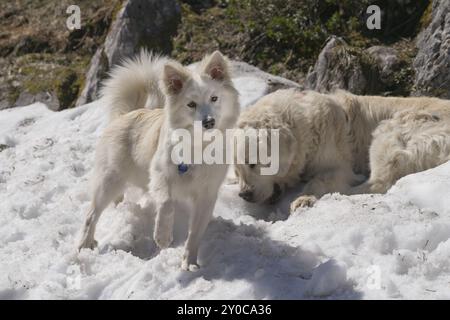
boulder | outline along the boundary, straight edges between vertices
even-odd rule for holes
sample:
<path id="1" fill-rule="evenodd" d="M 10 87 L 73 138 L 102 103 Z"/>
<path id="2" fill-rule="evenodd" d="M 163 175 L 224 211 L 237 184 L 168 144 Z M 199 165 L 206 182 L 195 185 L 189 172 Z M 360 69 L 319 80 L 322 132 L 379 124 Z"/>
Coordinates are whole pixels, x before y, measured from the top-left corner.
<path id="1" fill-rule="evenodd" d="M 100 88 L 100 83 L 106 76 L 109 69 L 109 63 L 104 51 L 103 46 L 97 50 L 90 63 L 86 76 L 84 83 L 84 86 L 76 102 L 76 106 L 83 105 L 96 99 Z"/>
<path id="2" fill-rule="evenodd" d="M 374 60 L 378 68 L 380 85 L 379 88 L 380 90 L 379 95 L 409 96 L 411 92 L 414 80 L 414 71 L 412 65 L 414 54 L 414 50 L 413 45 L 405 44 L 400 48 L 398 49 L 386 46 L 375 46 L 371 47 L 366 50 L 367 54 L 371 56 Z"/>
<path id="3" fill-rule="evenodd" d="M 365 51 L 351 47 L 341 38 L 333 36 L 329 40 L 321 52 L 313 69 L 309 71 L 306 81 L 306 86 L 310 89 L 322 92 L 328 92 L 337 89 L 344 89 L 356 94 L 377 94 L 380 90 L 380 76 L 377 64 L 374 58 Z"/>
<path id="4" fill-rule="evenodd" d="M 256 67 L 247 63 L 238 61 L 232 61 L 231 66 L 233 77 L 241 77 L 245 76 L 252 77 L 260 79 L 266 83 L 266 87 L 265 94 L 268 94 L 277 90 L 283 89 L 296 88 L 302 90 L 305 88 L 303 86 L 293 81 L 286 79 L 282 77 L 276 76 L 263 71 Z"/>
<path id="5" fill-rule="evenodd" d="M 41 102 L 45 104 L 48 108 L 54 111 L 58 111 L 60 106 L 59 99 L 55 93 L 47 92 L 39 92 L 33 94 L 26 91 L 21 92 L 14 104 L 13 107 L 26 106 L 37 102 Z"/>
<path id="6" fill-rule="evenodd" d="M 99 48 L 91 61 L 86 77 L 83 89 L 77 101 L 76 105 L 81 105 L 89 102 L 97 98 L 101 80 L 104 78 L 108 70 L 114 65 L 120 62 L 123 58 L 132 56 L 138 52 L 143 47 L 156 52 L 163 53 L 171 53 L 172 37 L 176 32 L 178 24 L 181 18 L 181 10 L 176 0 L 126 0 L 117 15 L 111 26 L 103 46 Z"/>
<path id="7" fill-rule="evenodd" d="M 9 99 L 1 99 L 0 102 L 0 110 L 6 109 L 11 107 L 11 105 L 10 101 L 7 100 Z"/>
<path id="8" fill-rule="evenodd" d="M 374 46 L 367 49 L 367 53 L 374 59 L 378 67 L 380 75 L 381 80 L 387 85 L 392 85 L 393 83 L 394 72 L 400 69 L 401 62 L 398 51 L 393 48 L 385 46 Z"/>
<path id="9" fill-rule="evenodd" d="M 415 85 L 415 95 L 427 95 L 450 99 L 450 5 L 450 1 L 444 0 L 435 0 L 433 3 L 431 24 L 419 35 L 417 43 L 418 53 L 414 63 L 414 67 L 416 72 Z"/>

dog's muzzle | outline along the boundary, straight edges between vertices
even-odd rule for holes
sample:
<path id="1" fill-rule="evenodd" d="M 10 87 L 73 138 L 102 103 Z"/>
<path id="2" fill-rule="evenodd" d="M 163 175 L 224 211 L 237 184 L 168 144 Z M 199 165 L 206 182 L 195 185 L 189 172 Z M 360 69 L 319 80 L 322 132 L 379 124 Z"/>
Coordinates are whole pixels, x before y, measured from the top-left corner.
<path id="1" fill-rule="evenodd" d="M 208 117 L 202 120 L 202 126 L 206 129 L 212 129 L 215 125 L 215 119 L 209 116 Z"/>

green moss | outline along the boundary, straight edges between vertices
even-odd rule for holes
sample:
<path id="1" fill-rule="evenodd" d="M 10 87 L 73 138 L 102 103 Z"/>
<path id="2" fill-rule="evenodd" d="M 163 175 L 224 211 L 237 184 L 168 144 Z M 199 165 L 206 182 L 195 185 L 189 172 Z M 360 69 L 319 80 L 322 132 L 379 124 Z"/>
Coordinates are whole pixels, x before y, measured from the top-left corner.
<path id="1" fill-rule="evenodd" d="M 174 40 L 174 48 L 171 54 L 185 64 L 201 59 L 204 53 L 219 49 L 232 58 L 242 60 L 279 75 L 289 76 L 294 80 L 300 80 L 303 75 L 315 61 L 322 48 L 325 41 L 331 35 L 346 35 L 356 39 L 346 39 L 351 43 L 366 45 L 371 42 L 361 34 L 361 21 L 357 17 L 368 0 L 359 1 L 351 0 L 344 1 L 332 0 L 323 1 L 312 0 L 228 0 L 225 7 L 220 6 L 206 7 L 201 10 L 194 10 L 192 6 L 182 1 L 182 22 L 179 27 L 177 36 Z"/>
<path id="2" fill-rule="evenodd" d="M 337 34 L 337 33 L 341 31 L 342 27 L 342 17 L 340 13 L 339 12 L 335 12 L 331 18 L 327 21 L 326 22 L 326 28 L 333 33 Z"/>
<path id="3" fill-rule="evenodd" d="M 14 105 L 18 98 L 19 98 L 20 92 L 19 88 L 14 86 L 11 85 L 13 84 L 9 84 L 7 94 L 7 100 L 10 105 Z"/>
<path id="4" fill-rule="evenodd" d="M 111 18 L 112 22 L 113 20 L 114 22 L 123 6 L 123 0 L 119 0 L 114 6 L 112 11 Z"/>
<path id="5" fill-rule="evenodd" d="M 58 75 L 54 84 L 54 89 L 55 91 L 61 106 L 64 108 L 68 108 L 73 107 L 79 91 L 80 87 L 79 85 L 77 73 L 70 69 L 63 69 Z"/>
<path id="6" fill-rule="evenodd" d="M 434 2 L 430 1 L 420 20 L 420 30 L 422 30 L 429 26 L 432 20 L 432 13 L 433 3 Z"/>
<path id="7" fill-rule="evenodd" d="M 415 71 L 413 67 L 413 62 L 417 54 L 417 48 L 414 42 L 408 41 L 405 39 L 400 41 L 393 46 L 397 51 L 399 53 L 398 57 L 400 61 L 399 65 L 399 69 L 394 73 L 394 84 L 392 88 L 391 87 L 392 95 L 409 96 L 413 92 L 414 88 L 413 88 L 415 80 Z"/>
<path id="8" fill-rule="evenodd" d="M 368 31 L 365 23 L 364 12 L 373 1 L 369 0 L 241 0 L 213 1 L 217 5 L 201 7 L 200 1 L 180 0 L 182 4 L 182 21 L 178 29 L 178 34 L 174 41 L 172 55 L 185 64 L 200 60 L 204 53 L 219 49 L 231 58 L 245 61 L 281 76 L 287 76 L 294 80 L 301 81 L 304 73 L 314 64 L 326 40 L 332 35 L 343 37 L 350 46 L 362 49 L 375 45 L 390 44 L 400 41 L 405 37 L 415 37 L 416 14 L 421 14 L 422 6 L 428 0 L 419 0 L 403 6 L 395 3 L 383 3 L 383 7 L 389 5 L 390 19 L 395 22 L 398 16 L 404 17 L 404 12 L 409 12 L 414 9 L 411 17 L 401 29 L 397 38 L 396 32 L 387 32 L 383 29 L 379 32 Z M 398 25 L 394 24 L 390 27 L 395 29 Z"/>
<path id="9" fill-rule="evenodd" d="M 67 2 L 56 3 L 52 0 L 21 0 L 5 2 L 0 5 L 1 11 L 5 13 L 0 20 L 0 26 L 2 31 L 0 35 L 0 51 L 5 53 L 0 60 L 0 71 L 7 76 L 9 84 L 0 83 L 0 97 L 7 100 L 11 105 L 15 102 L 21 92 L 36 94 L 42 92 L 49 92 L 57 96 L 63 108 L 74 106 L 77 96 L 84 84 L 86 72 L 91 58 L 99 46 L 103 43 L 112 20 L 120 10 L 123 0 L 111 0 L 99 1 L 81 0 L 77 1 L 82 13 L 82 29 L 69 32 L 65 26 Z M 21 47 L 20 56 L 7 48 L 16 48 L 19 43 L 26 43 Z M 45 46 L 40 45 L 41 39 L 45 39 Z"/>
<path id="10" fill-rule="evenodd" d="M 18 72 L 22 79 L 23 88 L 28 92 L 32 94 L 37 94 L 41 92 L 52 92 L 57 96 L 62 108 L 70 108 L 74 106 L 79 93 L 83 87 L 85 78 L 84 74 L 89 62 L 89 58 L 85 57 L 79 57 L 73 56 L 69 59 L 65 56 L 56 57 L 55 55 L 45 54 L 47 55 L 37 54 L 25 56 L 18 61 Z"/>

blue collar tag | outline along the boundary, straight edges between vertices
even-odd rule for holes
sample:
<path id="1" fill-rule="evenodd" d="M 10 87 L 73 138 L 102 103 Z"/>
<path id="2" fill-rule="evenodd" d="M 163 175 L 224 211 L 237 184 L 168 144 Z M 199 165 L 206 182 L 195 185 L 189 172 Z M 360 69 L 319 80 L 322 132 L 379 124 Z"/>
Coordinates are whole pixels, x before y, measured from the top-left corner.
<path id="1" fill-rule="evenodd" d="M 182 175 L 188 171 L 189 167 L 189 166 L 183 163 L 182 163 L 178 165 L 178 172 L 181 176 Z"/>

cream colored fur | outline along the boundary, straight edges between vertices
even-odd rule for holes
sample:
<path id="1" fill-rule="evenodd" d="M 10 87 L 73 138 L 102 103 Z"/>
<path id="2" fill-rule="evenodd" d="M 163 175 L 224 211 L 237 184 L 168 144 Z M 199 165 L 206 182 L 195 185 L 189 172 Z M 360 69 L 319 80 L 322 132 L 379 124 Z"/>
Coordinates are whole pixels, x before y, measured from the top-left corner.
<path id="1" fill-rule="evenodd" d="M 369 96 L 358 96 L 342 91 L 331 94 L 322 94 L 310 91 L 302 92 L 292 89 L 278 91 L 262 98 L 253 106 L 243 112 L 237 124 L 242 128 L 280 128 L 280 172 L 274 176 L 260 176 L 258 166 L 252 168 L 248 165 L 235 165 L 235 171 L 239 179 L 241 194 L 245 194 L 247 199 L 256 202 L 272 201 L 276 190 L 291 186 L 302 180 L 307 181 L 301 196 L 292 203 L 290 210 L 294 211 L 298 206 L 310 206 L 325 193 L 338 192 L 345 194 L 363 192 L 385 192 L 397 180 L 404 175 L 434 167 L 448 160 L 450 153 L 450 101 L 433 98 L 392 98 Z M 368 182 L 353 189 L 358 180 L 354 173 L 371 174 Z"/>
<path id="2" fill-rule="evenodd" d="M 278 174 L 273 176 L 263 176 L 259 174 L 260 166 L 252 168 L 248 165 L 235 165 L 236 173 L 239 178 L 241 192 L 252 191 L 254 202 L 264 202 L 272 197 L 276 184 L 283 190 L 287 187 L 292 186 L 302 180 L 310 180 L 305 187 L 305 194 L 319 196 L 335 190 L 343 192 L 347 190 L 347 186 L 352 183 L 355 178 L 352 171 L 353 165 L 352 151 L 349 137 L 350 127 L 347 121 L 345 112 L 337 102 L 329 96 L 312 91 L 304 92 L 291 89 L 287 90 L 280 90 L 264 97 L 255 104 L 243 112 L 238 122 L 238 128 L 254 128 L 280 129 L 280 170 Z"/>
<path id="3" fill-rule="evenodd" d="M 368 175 L 370 171 L 369 166 L 369 150 L 372 140 L 372 136 L 374 131 L 383 120 L 390 119 L 400 111 L 425 111 L 431 114 L 450 116 L 450 101 L 436 98 L 424 97 L 409 97 L 407 98 L 399 97 L 359 96 L 343 91 L 339 91 L 330 96 L 337 101 L 347 113 L 351 126 L 351 136 L 355 160 L 355 172 Z"/>
<path id="4" fill-rule="evenodd" d="M 138 59 L 128 61 L 121 67 L 112 72 L 112 78 L 107 82 L 103 92 L 105 100 L 110 102 L 112 122 L 105 130 L 97 146 L 95 167 L 93 179 L 94 188 L 91 207 L 87 215 L 79 248 L 93 248 L 96 244 L 94 238 L 95 228 L 102 211 L 113 201 L 121 201 L 127 183 L 131 183 L 147 191 L 156 208 L 154 239 L 160 248 L 167 248 L 172 243 L 174 216 L 176 211 L 183 210 L 192 214 L 181 268 L 187 270 L 197 269 L 197 255 L 199 243 L 212 216 L 219 188 L 227 172 L 227 165 L 191 165 L 186 173 L 180 174 L 178 167 L 171 159 L 171 154 L 174 144 L 171 139 L 173 130 L 182 128 L 192 132 L 194 121 L 207 117 L 216 119 L 214 128 L 224 131 L 235 126 L 239 113 L 238 94 L 232 85 L 229 71 L 228 60 L 216 51 L 210 56 L 205 57 L 196 70 L 192 71 L 173 61 L 163 58 L 156 58 L 144 52 Z M 188 106 L 192 102 L 198 103 L 196 108 Z M 142 109 L 146 106 L 154 109 Z"/>
<path id="5" fill-rule="evenodd" d="M 366 183 L 352 189 L 350 193 L 384 193 L 400 178 L 409 174 L 426 170 L 437 166 L 450 160 L 450 122 L 449 117 L 436 110 L 434 112 L 415 110 L 398 112 L 392 119 L 383 121 L 375 130 L 373 134 L 373 140 L 369 150 L 370 178 Z"/>

